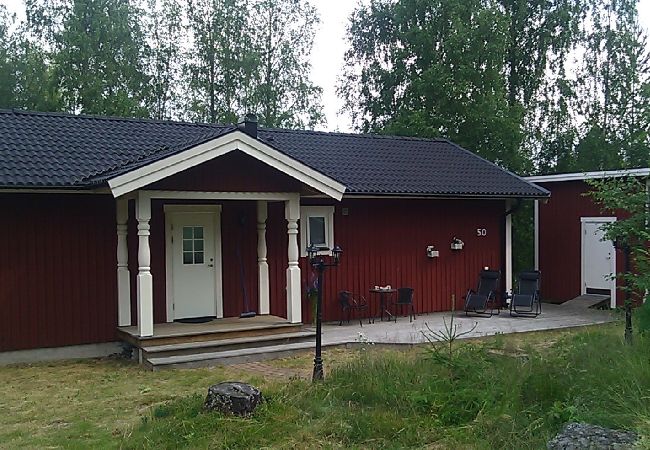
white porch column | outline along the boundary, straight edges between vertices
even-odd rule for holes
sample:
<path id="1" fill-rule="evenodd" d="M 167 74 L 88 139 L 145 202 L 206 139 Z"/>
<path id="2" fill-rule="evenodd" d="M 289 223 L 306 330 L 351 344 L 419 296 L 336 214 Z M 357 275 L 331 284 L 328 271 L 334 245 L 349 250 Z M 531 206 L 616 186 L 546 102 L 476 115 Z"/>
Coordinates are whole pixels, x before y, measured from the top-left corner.
<path id="1" fill-rule="evenodd" d="M 507 291 L 512 291 L 513 283 L 513 269 L 512 246 L 512 214 L 508 214 L 506 217 L 505 226 L 505 281 L 506 285 L 505 287 Z M 512 206 L 512 202 L 510 200 L 506 200 L 506 211 L 510 210 Z"/>
<path id="2" fill-rule="evenodd" d="M 300 204 L 299 195 L 296 194 L 292 199 L 285 202 L 285 217 L 287 221 L 288 245 L 288 258 L 287 279 L 287 319 L 292 323 L 299 323 L 302 321 L 301 310 L 301 296 L 299 258 L 299 252 L 297 236 L 298 234 L 298 226 L 297 222 L 300 217 Z"/>
<path id="3" fill-rule="evenodd" d="M 534 266 L 535 270 L 539 270 L 539 253 L 540 249 L 539 246 L 540 242 L 539 240 L 540 238 L 539 234 L 540 230 L 539 225 L 539 200 L 534 200 Z"/>
<path id="4" fill-rule="evenodd" d="M 140 336 L 153 336 L 153 297 L 152 276 L 150 270 L 150 251 L 149 242 L 150 228 L 149 221 L 151 217 L 151 199 L 140 191 L 136 203 L 136 212 L 138 223 L 138 265 L 137 288 L 138 331 Z"/>
<path id="5" fill-rule="evenodd" d="M 266 223 L 268 215 L 267 205 L 267 201 L 257 201 L 257 246 L 258 270 L 259 314 L 270 314 L 270 306 L 269 269 L 267 259 L 266 230 Z"/>
<path id="6" fill-rule="evenodd" d="M 130 275 L 128 265 L 127 229 L 128 215 L 128 200 L 121 198 L 116 201 L 117 242 L 117 282 L 118 304 L 118 326 L 131 326 L 131 320 Z"/>

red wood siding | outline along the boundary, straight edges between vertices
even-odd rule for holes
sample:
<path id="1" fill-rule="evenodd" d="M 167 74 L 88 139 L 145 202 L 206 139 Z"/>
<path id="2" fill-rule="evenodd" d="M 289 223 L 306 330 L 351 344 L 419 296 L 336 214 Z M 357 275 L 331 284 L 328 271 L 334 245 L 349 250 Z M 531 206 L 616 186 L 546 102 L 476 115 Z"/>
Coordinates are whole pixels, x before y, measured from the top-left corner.
<path id="1" fill-rule="evenodd" d="M 0 305 L 4 312 L 0 317 L 0 350 L 10 350 L 114 341 L 117 318 L 115 262 L 115 201 L 109 196 L 85 195 L 24 195 L 0 196 L 0 206 L 11 213 L 0 219 Z M 335 293 L 344 288 L 363 294 L 376 306 L 377 298 L 368 296 L 368 289 L 376 284 L 414 287 L 416 305 L 419 312 L 448 310 L 452 293 L 461 307 L 463 293 L 475 284 L 478 271 L 484 266 L 499 267 L 502 261 L 501 230 L 504 205 L 502 201 L 454 200 L 347 200 L 335 205 L 335 241 L 345 249 L 341 266 L 326 273 L 324 318 L 335 321 L 340 315 Z M 245 282 L 253 311 L 258 308 L 255 202 L 222 202 L 223 287 L 225 316 L 237 316 L 243 309 L 239 268 L 236 256 L 236 245 L 241 245 L 246 275 Z M 286 297 L 287 237 L 283 202 L 270 202 L 267 229 L 272 314 L 286 316 Z M 152 271 L 154 282 L 154 318 L 157 323 L 166 321 L 164 219 L 163 200 L 152 203 L 151 238 Z M 133 324 L 137 323 L 136 299 L 137 253 L 137 234 L 134 206 L 131 201 L 129 228 L 129 266 L 131 271 Z M 465 250 L 453 253 L 448 246 L 454 236 L 466 242 Z M 435 245 L 440 251 L 441 257 L 431 260 L 425 257 L 426 245 Z M 311 270 L 303 257 L 301 261 L 303 288 L 307 285 Z M 310 306 L 305 298 L 303 302 L 304 320 L 310 321 Z M 487 228 L 487 237 L 477 237 L 476 228 Z M 349 215 L 342 216 L 342 208 L 348 208 Z M 239 224 L 240 216 L 245 218 L 243 229 Z"/>
<path id="2" fill-rule="evenodd" d="M 147 186 L 146 189 L 161 190 L 180 190 L 226 192 L 228 191 L 253 192 L 308 192 L 307 188 L 303 187 L 302 183 L 291 177 L 239 151 L 235 151 L 189 169 Z"/>
<path id="3" fill-rule="evenodd" d="M 94 343 L 113 341 L 117 324 L 115 251 L 116 247 L 115 200 L 109 196 L 64 194 L 59 195 L 13 194 L 0 196 L 0 209 L 4 212 L 0 220 L 0 332 L 0 351 Z"/>
<path id="4" fill-rule="evenodd" d="M 539 212 L 539 264 L 542 275 L 542 292 L 543 298 L 549 301 L 563 302 L 572 299 L 581 294 L 581 217 L 615 217 L 616 213 L 603 213 L 590 197 L 583 195 L 590 189 L 586 183 L 580 181 L 570 182 L 538 183 L 551 192 L 551 199 L 545 204 L 540 201 Z M 617 271 L 622 271 L 624 261 L 622 252 L 617 251 Z M 622 303 L 623 296 L 620 290 L 617 294 L 617 303 Z"/>
<path id="5" fill-rule="evenodd" d="M 418 312 L 451 310 L 451 295 L 456 294 L 457 308 L 462 308 L 462 299 L 468 288 L 475 286 L 479 270 L 485 266 L 500 268 L 502 260 L 501 228 L 505 206 L 503 201 L 458 200 L 360 200 L 345 200 L 335 208 L 335 240 L 344 250 L 341 266 L 326 271 L 324 289 L 324 319 L 339 320 L 340 312 L 336 297 L 337 292 L 345 289 L 364 295 L 371 303 L 376 313 L 378 299 L 367 291 L 375 285 L 407 286 L 415 289 L 415 303 Z M 312 271 L 303 257 L 301 263 L 303 285 L 305 290 Z M 457 252 L 449 249 L 453 236 L 465 241 L 465 249 Z M 425 253 L 426 245 L 435 245 L 440 252 L 440 258 L 428 259 Z M 305 298 L 303 302 L 303 318 L 311 321 L 310 306 Z M 478 237 L 476 228 L 486 228 L 487 237 Z M 348 208 L 348 216 L 342 216 L 342 208 Z"/>
<path id="6" fill-rule="evenodd" d="M 335 206 L 335 239 L 345 249 L 342 264 L 326 273 L 324 318 L 336 321 L 340 315 L 335 293 L 344 289 L 363 294 L 374 304 L 379 300 L 367 293 L 373 285 L 411 286 L 415 288 L 416 308 L 421 312 L 449 310 L 452 293 L 456 295 L 458 308 L 462 307 L 462 296 L 476 283 L 478 271 L 485 266 L 499 268 L 502 262 L 501 231 L 504 206 L 502 201 L 452 200 L 346 200 Z M 219 202 L 222 206 L 222 229 L 224 316 L 238 316 L 243 310 L 240 273 L 235 248 L 241 244 L 246 286 L 252 310 L 258 310 L 255 202 Z M 287 236 L 283 202 L 270 202 L 267 224 L 267 240 L 270 280 L 271 314 L 286 317 L 286 300 Z M 156 324 L 166 320 L 163 202 L 153 202 L 151 229 L 152 274 L 154 281 L 154 317 Z M 305 258 L 301 258 L 302 286 L 305 291 L 312 271 Z M 137 250 L 132 245 L 130 254 L 132 286 L 135 286 L 137 270 Z M 454 235 L 465 242 L 465 250 L 452 252 L 449 246 Z M 426 245 L 435 245 L 440 251 L 440 258 L 429 260 L 425 254 Z M 303 295 L 303 316 L 305 321 L 311 320 L 310 305 Z M 486 228 L 488 235 L 484 237 L 477 236 L 476 228 Z M 135 311 L 136 296 L 132 292 L 132 306 Z M 342 216 L 342 208 L 348 208 L 349 216 Z M 245 217 L 243 229 L 239 224 L 239 217 Z"/>

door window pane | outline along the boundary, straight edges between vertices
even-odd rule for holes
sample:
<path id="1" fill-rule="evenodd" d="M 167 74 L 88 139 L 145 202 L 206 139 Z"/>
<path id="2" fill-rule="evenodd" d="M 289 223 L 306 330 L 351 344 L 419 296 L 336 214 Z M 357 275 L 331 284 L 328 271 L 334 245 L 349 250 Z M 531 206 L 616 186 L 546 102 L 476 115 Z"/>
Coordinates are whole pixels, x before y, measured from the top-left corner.
<path id="1" fill-rule="evenodd" d="M 309 219 L 309 241 L 310 245 L 321 246 L 327 246 L 326 238 L 325 219 L 324 217 L 312 216 Z"/>
<path id="2" fill-rule="evenodd" d="M 193 253 L 191 252 L 183 252 L 183 264 L 193 264 Z"/>
<path id="3" fill-rule="evenodd" d="M 182 230 L 182 235 L 183 239 L 182 244 L 183 264 L 190 265 L 197 265 L 204 264 L 204 231 L 202 226 L 184 226 Z"/>

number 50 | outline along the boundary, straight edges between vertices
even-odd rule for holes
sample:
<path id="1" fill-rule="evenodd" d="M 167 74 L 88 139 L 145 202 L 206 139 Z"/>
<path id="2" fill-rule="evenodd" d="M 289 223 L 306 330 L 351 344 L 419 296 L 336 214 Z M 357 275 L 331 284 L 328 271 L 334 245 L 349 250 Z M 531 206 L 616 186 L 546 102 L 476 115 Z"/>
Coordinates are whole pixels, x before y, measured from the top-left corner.
<path id="1" fill-rule="evenodd" d="M 487 236 L 487 230 L 484 228 L 478 228 L 476 229 L 477 233 L 477 236 L 482 236 L 480 237 Z"/>

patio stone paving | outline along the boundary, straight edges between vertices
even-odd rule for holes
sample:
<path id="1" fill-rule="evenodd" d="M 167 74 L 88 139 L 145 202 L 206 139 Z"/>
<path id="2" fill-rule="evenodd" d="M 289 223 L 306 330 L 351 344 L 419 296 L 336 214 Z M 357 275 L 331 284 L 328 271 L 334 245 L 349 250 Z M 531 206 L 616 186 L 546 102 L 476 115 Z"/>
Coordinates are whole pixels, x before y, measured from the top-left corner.
<path id="1" fill-rule="evenodd" d="M 501 311 L 501 314 L 490 317 L 466 317 L 464 313 L 456 311 L 453 323 L 459 325 L 459 332 L 470 330 L 477 322 L 476 328 L 463 338 L 471 338 L 501 334 L 559 329 L 606 323 L 616 320 L 616 316 L 610 311 L 590 309 L 574 303 L 569 305 L 543 304 L 543 313 L 536 318 L 511 317 L 507 311 Z M 328 346 L 360 342 L 359 333 L 363 333 L 364 338 L 369 342 L 387 344 L 415 344 L 427 342 L 423 332 L 428 331 L 427 326 L 436 331 L 444 329 L 444 319 L 449 324 L 451 312 L 437 313 L 418 315 L 416 320 L 410 323 L 408 317 L 398 317 L 396 322 L 377 321 L 373 324 L 368 324 L 367 319 L 361 328 L 358 320 L 338 326 L 338 322 L 323 325 L 323 345 Z"/>

